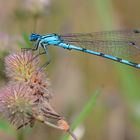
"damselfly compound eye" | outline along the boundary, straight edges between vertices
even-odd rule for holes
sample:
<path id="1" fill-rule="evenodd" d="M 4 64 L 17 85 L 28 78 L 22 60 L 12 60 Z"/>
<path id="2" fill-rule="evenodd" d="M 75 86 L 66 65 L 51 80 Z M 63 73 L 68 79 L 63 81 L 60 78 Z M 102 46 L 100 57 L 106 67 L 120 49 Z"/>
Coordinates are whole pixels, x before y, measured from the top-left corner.
<path id="1" fill-rule="evenodd" d="M 41 36 L 38 34 L 32 33 L 29 38 L 30 41 L 35 41 Z"/>

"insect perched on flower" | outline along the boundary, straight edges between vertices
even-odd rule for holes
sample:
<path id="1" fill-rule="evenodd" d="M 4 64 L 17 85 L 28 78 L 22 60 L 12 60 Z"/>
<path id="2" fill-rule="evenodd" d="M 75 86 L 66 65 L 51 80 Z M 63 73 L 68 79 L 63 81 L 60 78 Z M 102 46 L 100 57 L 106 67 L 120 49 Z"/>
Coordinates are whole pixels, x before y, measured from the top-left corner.
<path id="1" fill-rule="evenodd" d="M 48 57 L 48 61 L 44 66 L 44 67 L 48 65 L 50 62 L 50 58 L 48 54 L 48 49 L 51 45 L 53 46 L 60 47 L 64 49 L 71 50 L 79 51 L 90 54 L 102 57 L 127 65 L 140 69 L 140 64 L 121 58 L 123 56 L 132 56 L 136 55 L 140 53 L 140 45 L 139 41 L 140 37 L 140 31 L 138 30 L 127 30 L 121 31 L 118 30 L 114 31 L 110 31 L 98 32 L 78 34 L 61 34 L 63 35 L 52 33 L 54 34 L 50 34 L 42 35 L 36 33 L 32 33 L 29 38 L 30 41 L 35 41 L 36 43 L 34 48 L 32 49 L 31 47 L 31 50 L 40 50 L 40 48 L 44 48 L 44 52 Z"/>

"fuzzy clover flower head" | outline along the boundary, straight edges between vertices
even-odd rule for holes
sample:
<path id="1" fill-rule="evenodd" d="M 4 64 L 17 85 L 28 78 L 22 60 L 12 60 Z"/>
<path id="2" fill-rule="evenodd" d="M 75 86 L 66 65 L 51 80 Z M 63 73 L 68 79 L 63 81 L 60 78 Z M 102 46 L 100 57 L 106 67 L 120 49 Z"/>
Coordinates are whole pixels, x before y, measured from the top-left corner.
<path id="1" fill-rule="evenodd" d="M 18 84 L 14 86 L 7 86 L 0 91 L 0 111 L 3 115 L 5 119 L 9 120 L 9 122 L 17 127 L 18 127 L 25 124 L 30 121 L 30 115 L 34 114 L 33 113 L 34 108 L 36 108 L 37 107 L 36 102 L 37 98 L 31 94 L 30 95 L 31 90 L 26 86 L 19 84 Z"/>
<path id="2" fill-rule="evenodd" d="M 32 94 L 37 95 L 39 99 L 41 97 L 45 98 L 50 99 L 52 96 L 50 88 L 50 83 L 45 72 L 42 69 L 40 72 L 39 62 L 39 58 L 34 56 L 33 53 L 30 51 L 24 51 L 26 52 L 22 52 L 15 54 L 15 53 L 8 56 L 5 59 L 6 74 L 10 79 L 10 83 L 12 84 L 17 82 L 21 83 L 25 83 L 32 91 Z"/>
<path id="3" fill-rule="evenodd" d="M 36 56 L 30 51 L 24 51 L 26 52 L 15 53 L 10 55 L 5 58 L 5 61 L 6 73 L 9 78 L 9 80 L 8 84 L 4 88 L 0 90 L 0 114 L 2 114 L 5 119 L 9 120 L 9 122 L 17 127 L 18 129 L 28 124 L 31 126 L 37 121 L 38 121 L 69 133 L 72 137 L 76 140 L 76 138 L 72 132 L 70 130 L 69 124 L 65 121 L 63 117 L 58 114 L 51 106 L 49 100 L 52 96 L 52 92 L 50 92 L 50 83 L 44 70 L 39 67 L 39 58 L 37 54 Z"/>
<path id="4" fill-rule="evenodd" d="M 6 74 L 10 79 L 10 80 L 22 82 L 23 81 L 28 81 L 32 75 L 37 69 L 39 65 L 39 61 L 38 58 L 37 58 L 33 55 L 31 51 L 25 51 L 27 52 L 22 52 L 15 54 L 15 53 L 10 55 L 5 58 L 5 62 Z"/>

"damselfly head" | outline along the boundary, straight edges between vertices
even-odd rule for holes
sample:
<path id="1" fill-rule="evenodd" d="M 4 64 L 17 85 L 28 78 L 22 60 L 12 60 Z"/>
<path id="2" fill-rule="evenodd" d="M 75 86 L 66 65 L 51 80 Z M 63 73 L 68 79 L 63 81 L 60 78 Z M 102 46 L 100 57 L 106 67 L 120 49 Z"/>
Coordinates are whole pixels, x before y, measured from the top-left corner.
<path id="1" fill-rule="evenodd" d="M 30 41 L 35 41 L 41 36 L 39 34 L 33 33 L 32 33 L 29 38 Z"/>

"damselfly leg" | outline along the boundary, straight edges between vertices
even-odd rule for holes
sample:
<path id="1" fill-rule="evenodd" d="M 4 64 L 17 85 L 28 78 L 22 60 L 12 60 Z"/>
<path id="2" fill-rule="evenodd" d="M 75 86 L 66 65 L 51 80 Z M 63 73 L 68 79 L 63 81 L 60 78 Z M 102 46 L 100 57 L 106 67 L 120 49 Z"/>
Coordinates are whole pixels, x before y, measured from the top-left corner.
<path id="1" fill-rule="evenodd" d="M 36 55 L 35 54 L 35 58 L 34 56 L 31 60 L 29 60 L 27 64 L 29 63 L 41 55 L 46 54 L 48 59 L 48 61 L 42 66 L 41 67 L 39 70 L 41 70 L 45 68 L 49 63 L 50 65 L 51 60 L 50 56 L 48 52 L 48 45 L 46 44 L 41 43 L 41 39 L 37 39 L 36 43 L 34 44 L 34 48 L 22 48 L 22 50 L 27 51 L 31 51 L 29 50 L 34 51 L 38 50 L 39 53 Z M 43 48 L 43 52 L 40 51 L 40 48 Z"/>
<path id="2" fill-rule="evenodd" d="M 40 69 L 38 70 L 42 70 L 48 66 L 51 62 L 51 58 L 48 51 L 48 46 L 47 45 L 43 45 L 41 42 L 41 45 L 44 50 L 43 54 L 46 54 L 48 59 L 46 63 L 42 65 Z"/>
<path id="3" fill-rule="evenodd" d="M 22 51 L 31 51 L 29 50 L 34 51 L 38 50 L 39 46 L 39 41 L 37 41 L 34 45 L 34 47 L 32 48 L 21 48 Z"/>
<path id="4" fill-rule="evenodd" d="M 46 54 L 48 59 L 46 63 L 42 65 L 40 69 L 38 70 L 40 71 L 44 69 L 46 67 L 48 66 L 46 65 L 49 65 L 51 61 L 51 58 L 49 54 L 47 46 L 45 46 L 41 44 L 42 47 L 44 51 L 42 52 L 40 52 L 40 48 L 38 48 L 39 52 L 36 56 L 35 54 L 35 58 L 34 56 L 28 63 L 32 61 L 38 57 L 42 55 Z"/>

